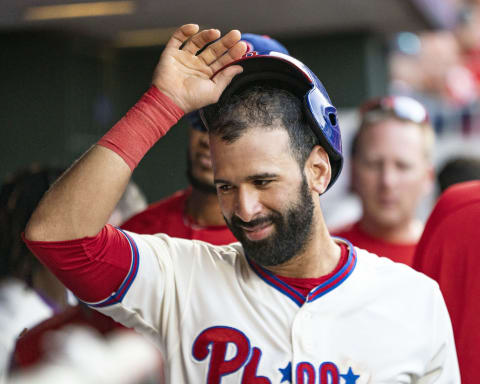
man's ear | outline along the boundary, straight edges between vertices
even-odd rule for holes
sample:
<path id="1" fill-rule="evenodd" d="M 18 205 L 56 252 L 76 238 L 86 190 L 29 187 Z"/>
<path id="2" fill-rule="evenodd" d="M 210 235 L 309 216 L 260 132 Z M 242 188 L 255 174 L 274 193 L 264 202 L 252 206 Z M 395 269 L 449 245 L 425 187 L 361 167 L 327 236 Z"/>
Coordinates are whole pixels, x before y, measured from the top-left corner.
<path id="1" fill-rule="evenodd" d="M 310 188 L 315 191 L 319 194 L 322 194 L 327 188 L 331 179 L 331 167 L 328 155 L 322 146 L 316 145 L 312 150 L 305 164 L 305 168 L 304 169 Z"/>

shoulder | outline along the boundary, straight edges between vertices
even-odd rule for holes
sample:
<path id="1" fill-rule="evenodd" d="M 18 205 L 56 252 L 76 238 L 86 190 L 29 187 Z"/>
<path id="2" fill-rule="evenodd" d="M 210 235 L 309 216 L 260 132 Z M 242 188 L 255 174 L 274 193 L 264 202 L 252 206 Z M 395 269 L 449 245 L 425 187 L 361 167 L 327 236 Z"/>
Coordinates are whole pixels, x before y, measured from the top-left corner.
<path id="1" fill-rule="evenodd" d="M 454 266 L 457 271 L 467 259 L 475 260 L 477 244 L 472 239 L 478 238 L 478 218 L 480 214 L 480 181 L 474 181 L 454 185 L 446 190 L 441 196 L 428 219 L 424 230 L 415 252 L 414 265 L 417 269 L 425 272 L 429 275 L 441 280 L 440 270 L 448 265 Z M 470 270 L 466 267 L 465 271 Z"/>
<path id="2" fill-rule="evenodd" d="M 478 217 L 480 213 L 480 181 L 475 181 L 457 184 L 447 189 L 441 196 L 428 219 L 417 249 L 417 255 L 421 252 L 430 250 L 425 245 L 434 242 L 435 246 L 446 243 L 458 246 L 464 246 L 459 239 L 466 238 L 469 244 L 474 244 L 469 239 L 477 233 L 478 229 Z"/>
<path id="3" fill-rule="evenodd" d="M 243 255 L 243 249 L 239 243 L 234 243 L 226 245 L 214 245 L 204 241 L 179 238 L 170 236 L 166 234 L 161 233 L 153 235 L 141 235 L 136 233 L 128 232 L 133 239 L 138 248 L 140 253 L 153 253 L 158 256 L 169 255 L 174 262 L 187 263 L 192 263 L 194 259 L 204 264 L 224 262 L 230 264 L 235 263 L 236 259 Z"/>
<path id="4" fill-rule="evenodd" d="M 391 294 L 395 291 L 395 295 L 403 295 L 408 296 L 424 294 L 431 295 L 435 292 L 439 291 L 438 284 L 432 279 L 403 263 L 397 263 L 385 257 L 381 257 L 360 248 L 356 248 L 358 261 L 357 269 L 362 278 L 368 280 L 368 285 L 381 292 Z"/>
<path id="5" fill-rule="evenodd" d="M 455 212 L 474 205 L 480 205 L 480 181 L 470 181 L 472 182 L 467 182 L 456 184 L 450 187 L 442 194 L 435 207 L 429 220 L 433 220 L 438 217 L 439 218 L 449 215 Z"/>

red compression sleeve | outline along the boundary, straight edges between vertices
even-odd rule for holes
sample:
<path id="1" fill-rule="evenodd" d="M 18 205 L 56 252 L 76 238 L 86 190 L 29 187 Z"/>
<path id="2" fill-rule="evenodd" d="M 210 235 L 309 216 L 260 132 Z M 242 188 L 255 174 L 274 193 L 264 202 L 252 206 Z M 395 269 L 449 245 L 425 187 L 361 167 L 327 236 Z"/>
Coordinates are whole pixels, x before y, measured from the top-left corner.
<path id="1" fill-rule="evenodd" d="M 107 224 L 97 236 L 66 241 L 46 242 L 24 240 L 29 249 L 54 273 L 61 282 L 83 301 L 90 302 L 97 302 L 106 298 L 118 289 L 128 274 L 132 261 L 132 252 L 128 240 L 121 231 Z"/>
<path id="2" fill-rule="evenodd" d="M 113 151 L 123 158 L 132 171 L 133 171 L 148 150 L 183 116 L 184 112 L 169 98 L 152 85 L 149 89 L 142 97 L 113 128 L 102 137 L 97 144 L 105 147 Z"/>

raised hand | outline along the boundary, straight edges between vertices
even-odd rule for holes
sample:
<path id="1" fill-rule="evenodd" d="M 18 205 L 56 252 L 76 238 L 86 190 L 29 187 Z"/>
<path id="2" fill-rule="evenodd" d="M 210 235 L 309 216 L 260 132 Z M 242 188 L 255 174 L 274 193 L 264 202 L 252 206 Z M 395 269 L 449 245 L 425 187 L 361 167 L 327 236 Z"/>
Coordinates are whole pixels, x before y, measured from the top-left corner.
<path id="1" fill-rule="evenodd" d="M 220 30 L 212 29 L 199 31 L 198 24 L 186 24 L 177 29 L 169 41 L 161 56 L 154 73 L 152 83 L 160 90 L 167 95 L 186 113 L 196 110 L 206 105 L 217 102 L 221 94 L 235 75 L 241 73 L 242 69 L 240 66 L 232 66 L 225 69 L 212 78 L 215 73 L 224 66 L 241 57 L 246 52 L 246 44 L 240 41 L 241 35 L 238 30 L 232 30 L 220 39 Z M 207 44 L 219 38 L 198 55 L 195 54 Z"/>

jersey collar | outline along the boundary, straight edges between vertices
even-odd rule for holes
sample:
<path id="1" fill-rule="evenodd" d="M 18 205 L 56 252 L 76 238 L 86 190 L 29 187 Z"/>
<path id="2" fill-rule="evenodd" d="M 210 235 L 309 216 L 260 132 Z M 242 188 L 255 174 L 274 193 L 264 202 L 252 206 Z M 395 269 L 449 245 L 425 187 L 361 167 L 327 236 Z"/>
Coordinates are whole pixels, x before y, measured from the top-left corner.
<path id="1" fill-rule="evenodd" d="M 259 265 L 249 258 L 245 257 L 253 271 L 264 281 L 271 286 L 287 296 L 292 300 L 300 307 L 306 302 L 312 302 L 325 295 L 339 286 L 349 277 L 355 268 L 357 259 L 357 257 L 355 249 L 351 243 L 345 239 L 335 238 L 337 242 L 341 241 L 347 244 L 349 252 L 345 265 L 335 274 L 330 278 L 315 288 L 306 296 L 305 296 L 297 290 L 286 283 L 277 278 L 273 273 Z"/>

